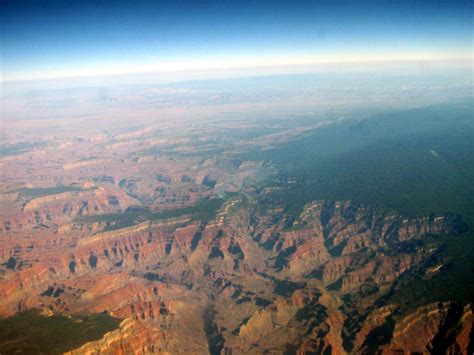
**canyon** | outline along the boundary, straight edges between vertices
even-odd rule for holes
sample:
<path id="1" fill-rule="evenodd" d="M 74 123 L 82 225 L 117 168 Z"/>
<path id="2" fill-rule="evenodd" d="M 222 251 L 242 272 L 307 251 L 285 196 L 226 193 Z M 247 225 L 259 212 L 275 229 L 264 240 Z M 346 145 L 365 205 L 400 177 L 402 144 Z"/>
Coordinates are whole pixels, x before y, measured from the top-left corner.
<path id="1" fill-rule="evenodd" d="M 408 284 L 431 282 L 453 270 L 453 255 L 447 256 L 444 241 L 469 236 L 471 223 L 458 209 L 408 214 L 391 206 L 348 198 L 316 198 L 310 187 L 322 180 L 289 173 L 279 160 L 260 158 L 276 147 L 290 145 L 314 132 L 337 129 L 339 122 L 275 124 L 271 132 L 262 129 L 268 123 L 238 122 L 231 133 L 219 136 L 220 122 L 192 126 L 144 124 L 100 133 L 66 128 L 43 136 L 44 143 L 0 158 L 2 173 L 0 184 L 0 321 L 13 322 L 20 315 L 43 318 L 64 316 L 79 325 L 78 315 L 109 317 L 116 320 L 112 329 L 106 327 L 80 343 L 60 348 L 67 354 L 193 353 L 228 354 L 254 353 L 297 354 L 372 354 L 428 353 L 469 354 L 474 350 L 473 303 L 434 295 L 413 303 L 403 296 Z M 15 352 L 15 339 L 0 338 L 0 352 Z M 12 147 L 28 138 L 28 131 L 20 130 L 9 138 Z M 246 132 L 260 132 L 258 138 L 244 136 Z M 44 353 L 52 352 L 42 345 L 34 344 Z M 295 195 L 305 198 L 294 202 Z"/>

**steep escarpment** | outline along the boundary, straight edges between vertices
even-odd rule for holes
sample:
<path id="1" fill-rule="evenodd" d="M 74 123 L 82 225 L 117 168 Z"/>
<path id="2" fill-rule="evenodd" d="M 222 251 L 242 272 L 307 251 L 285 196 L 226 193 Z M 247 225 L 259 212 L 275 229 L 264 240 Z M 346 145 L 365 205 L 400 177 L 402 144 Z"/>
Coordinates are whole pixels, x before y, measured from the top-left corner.
<path id="1" fill-rule="evenodd" d="M 456 304 L 448 302 L 437 303 L 418 308 L 415 312 L 399 320 L 395 325 L 390 343 L 383 348 L 384 353 L 406 352 L 429 353 L 452 353 L 467 354 L 471 352 L 474 345 L 474 341 L 472 337 L 474 321 L 472 310 L 472 305 L 466 305 L 464 308 Z"/>
<path id="2" fill-rule="evenodd" d="M 444 215 L 410 219 L 378 207 L 364 206 L 351 202 L 316 201 L 305 206 L 302 213 L 295 217 L 278 206 L 263 210 L 259 208 L 260 198 L 230 197 L 209 219 L 197 219 L 193 213 L 156 220 L 147 220 L 122 228 L 94 222 L 78 221 L 38 241 L 33 237 L 24 241 L 9 240 L 1 249 L 6 268 L 0 280 L 1 312 L 4 316 L 35 307 L 68 314 L 83 313 L 93 314 L 106 313 L 124 320 L 119 328 L 108 333 L 100 340 L 85 344 L 71 353 L 144 352 L 212 352 L 291 352 L 341 353 L 415 351 L 423 352 L 442 346 L 445 352 L 469 349 L 471 335 L 472 311 L 469 305 L 464 308 L 453 303 L 437 304 L 418 309 L 411 315 L 401 314 L 397 303 L 380 306 L 395 288 L 400 277 L 427 277 L 436 265 L 439 246 L 430 237 L 442 234 L 457 235 L 467 228 L 460 216 Z"/>

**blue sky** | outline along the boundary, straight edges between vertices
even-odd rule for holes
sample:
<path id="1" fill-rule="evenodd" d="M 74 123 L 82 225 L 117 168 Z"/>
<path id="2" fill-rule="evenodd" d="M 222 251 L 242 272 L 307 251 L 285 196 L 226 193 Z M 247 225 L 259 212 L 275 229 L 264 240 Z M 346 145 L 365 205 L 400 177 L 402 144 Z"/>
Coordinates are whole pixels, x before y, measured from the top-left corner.
<path id="1" fill-rule="evenodd" d="M 26 80 L 30 79 L 139 73 L 147 72 L 225 69 L 254 66 L 259 67 L 285 65 L 299 65 L 311 62 L 417 59 L 466 58 L 472 55 L 473 10 L 471 1 L 334 1 L 330 2 L 228 1 L 213 2 L 205 1 L 76 1 L 66 0 L 58 2 L 37 0 L 32 2 L 7 0 L 0 3 L 1 51 L 1 69 L 4 80 Z"/>

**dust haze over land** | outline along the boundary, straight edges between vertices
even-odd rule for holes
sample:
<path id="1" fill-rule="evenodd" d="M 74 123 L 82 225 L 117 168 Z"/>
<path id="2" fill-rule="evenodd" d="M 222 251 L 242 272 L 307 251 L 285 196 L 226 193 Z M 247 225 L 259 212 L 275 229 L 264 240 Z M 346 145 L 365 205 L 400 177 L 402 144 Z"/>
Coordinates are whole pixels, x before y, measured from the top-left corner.
<path id="1" fill-rule="evenodd" d="M 169 83 L 108 83 L 63 87 L 48 83 L 3 85 L 0 199 L 0 316 L 0 352 L 34 348 L 46 352 L 122 351 L 219 353 L 306 352 L 350 353 L 412 351 L 425 352 L 435 347 L 443 352 L 472 350 L 473 255 L 474 191 L 470 183 L 474 177 L 474 135 L 472 83 L 469 67 L 461 69 L 353 72 L 283 75 Z M 85 335 L 75 338 L 74 320 L 81 319 Z"/>
<path id="2" fill-rule="evenodd" d="M 161 84 L 131 82 L 127 77 L 112 79 L 104 78 L 100 80 L 74 79 L 33 83 L 5 83 L 3 91 L 4 123 L 11 121 L 45 119 L 63 119 L 69 122 L 71 117 L 80 120 L 85 119 L 144 120 L 155 121 L 169 115 L 197 121 L 201 116 L 210 119 L 222 118 L 222 114 L 242 115 L 247 114 L 266 114 L 270 117 L 297 114 L 309 115 L 313 113 L 329 115 L 344 110 L 365 115 L 373 110 L 400 109 L 446 101 L 472 94 L 472 81 L 469 77 L 470 71 L 469 63 L 463 63 L 461 68 L 443 68 L 443 64 L 420 64 L 428 67 L 421 69 L 409 65 L 403 70 L 391 68 L 346 72 L 339 70 L 328 73 L 302 74 L 208 80 L 200 80 Z"/>
<path id="3" fill-rule="evenodd" d="M 1 0 L 0 5 L 0 353 L 87 354 L 385 354 L 472 354 L 474 350 L 474 100 L 472 42 L 472 1 L 240 1 L 189 1 Z"/>

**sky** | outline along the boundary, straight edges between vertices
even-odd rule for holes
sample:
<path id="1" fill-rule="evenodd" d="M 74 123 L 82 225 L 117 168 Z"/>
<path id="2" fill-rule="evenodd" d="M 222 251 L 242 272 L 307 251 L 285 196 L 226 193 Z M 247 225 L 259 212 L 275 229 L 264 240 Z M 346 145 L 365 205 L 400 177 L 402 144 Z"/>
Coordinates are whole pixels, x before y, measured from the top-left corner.
<path id="1" fill-rule="evenodd" d="M 220 70 L 225 72 L 243 68 L 294 67 L 320 63 L 340 63 L 394 61 L 472 59 L 473 11 L 472 1 L 311 1 L 177 1 L 89 1 L 1 0 L 0 5 L 0 69 L 2 82 L 23 81 L 69 77 L 86 77 L 148 73 L 171 73 Z"/>

